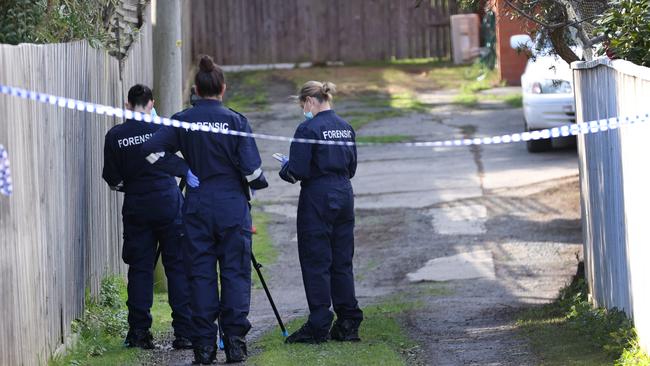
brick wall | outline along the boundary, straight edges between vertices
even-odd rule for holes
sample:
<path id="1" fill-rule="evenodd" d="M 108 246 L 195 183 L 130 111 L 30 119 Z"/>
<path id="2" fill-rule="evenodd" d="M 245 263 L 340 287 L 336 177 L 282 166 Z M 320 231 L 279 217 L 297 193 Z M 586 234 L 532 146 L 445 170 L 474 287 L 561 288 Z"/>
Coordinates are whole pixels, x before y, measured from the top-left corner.
<path id="1" fill-rule="evenodd" d="M 520 85 L 520 78 L 524 71 L 528 56 L 518 53 L 510 47 L 510 38 L 512 35 L 528 33 L 527 27 L 531 26 L 524 21 L 519 19 L 511 20 L 508 11 L 508 7 L 504 0 L 495 0 L 492 5 L 496 15 L 496 35 L 497 41 L 496 45 L 497 59 L 497 66 L 500 77 L 509 85 Z"/>

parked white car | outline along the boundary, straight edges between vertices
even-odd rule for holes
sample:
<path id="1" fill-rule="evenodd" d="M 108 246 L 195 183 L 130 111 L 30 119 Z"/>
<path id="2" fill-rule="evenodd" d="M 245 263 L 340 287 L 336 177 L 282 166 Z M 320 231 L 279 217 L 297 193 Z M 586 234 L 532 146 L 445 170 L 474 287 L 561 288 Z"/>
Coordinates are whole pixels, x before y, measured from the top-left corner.
<path id="1" fill-rule="evenodd" d="M 550 52 L 550 45 L 536 51 L 530 36 L 526 35 L 516 35 L 511 37 L 511 47 L 515 49 L 527 48 L 534 52 L 534 56 L 528 62 L 521 78 L 523 101 L 524 123 L 527 131 L 532 131 L 562 126 L 575 122 L 575 103 L 573 89 L 573 80 L 571 68 L 564 60 Z M 551 139 L 527 141 L 527 148 L 529 152 L 543 152 L 551 149 L 552 145 Z"/>

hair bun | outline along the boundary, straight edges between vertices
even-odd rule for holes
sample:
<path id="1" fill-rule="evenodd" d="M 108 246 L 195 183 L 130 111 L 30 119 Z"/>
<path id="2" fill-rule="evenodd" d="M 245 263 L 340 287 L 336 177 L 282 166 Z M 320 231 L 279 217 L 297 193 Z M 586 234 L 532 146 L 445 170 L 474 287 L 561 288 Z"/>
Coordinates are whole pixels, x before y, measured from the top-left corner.
<path id="1" fill-rule="evenodd" d="M 323 82 L 322 89 L 323 94 L 332 94 L 336 93 L 336 86 L 334 83 L 328 82 Z"/>
<path id="2" fill-rule="evenodd" d="M 215 65 L 213 60 L 212 57 L 206 55 L 202 55 L 199 62 L 199 67 L 200 71 L 205 72 L 211 72 L 215 69 Z"/>

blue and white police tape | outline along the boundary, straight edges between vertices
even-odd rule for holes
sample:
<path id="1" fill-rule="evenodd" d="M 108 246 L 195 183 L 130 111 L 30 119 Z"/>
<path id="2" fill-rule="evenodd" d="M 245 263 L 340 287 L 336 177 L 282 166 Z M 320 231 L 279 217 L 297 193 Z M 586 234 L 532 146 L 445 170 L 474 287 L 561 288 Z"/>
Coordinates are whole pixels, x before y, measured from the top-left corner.
<path id="1" fill-rule="evenodd" d="M 7 151 L 1 143 L 0 145 L 0 194 L 8 196 L 12 194 L 13 188 L 11 175 L 10 168 L 10 164 Z"/>
<path id="2" fill-rule="evenodd" d="M 650 113 L 632 116 L 608 118 L 575 124 L 569 124 L 564 126 L 541 130 L 486 137 L 417 142 L 382 143 L 378 142 L 357 142 L 330 140 L 307 139 L 257 133 L 250 133 L 211 126 L 212 122 L 188 122 L 157 116 L 99 104 L 52 95 L 8 86 L 0 84 L 0 93 L 65 108 L 107 116 L 130 119 L 195 131 L 201 131 L 236 136 L 278 141 L 326 145 L 361 146 L 389 145 L 394 146 L 419 147 L 446 147 L 480 145 L 502 144 L 571 136 L 608 131 L 627 125 L 650 121 Z"/>

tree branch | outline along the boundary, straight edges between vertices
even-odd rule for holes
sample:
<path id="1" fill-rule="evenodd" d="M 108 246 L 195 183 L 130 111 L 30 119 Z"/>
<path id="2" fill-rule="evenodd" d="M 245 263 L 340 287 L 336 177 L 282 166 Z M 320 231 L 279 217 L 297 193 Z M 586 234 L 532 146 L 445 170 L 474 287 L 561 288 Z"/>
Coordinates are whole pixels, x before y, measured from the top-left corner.
<path id="1" fill-rule="evenodd" d="M 560 28 L 549 31 L 549 38 L 557 55 L 561 57 L 565 61 L 569 64 L 580 59 L 578 57 L 575 53 L 567 44 L 564 37 L 564 29 Z"/>
<path id="2" fill-rule="evenodd" d="M 588 17 L 581 20 L 577 20 L 573 22 L 567 23 L 567 26 L 573 26 L 586 22 L 588 22 L 599 17 L 601 15 L 593 15 L 595 16 Z"/>
<path id="3" fill-rule="evenodd" d="M 570 24 L 565 22 L 561 23 L 551 24 L 547 23 L 542 20 L 538 19 L 532 15 L 529 14 L 515 5 L 509 0 L 505 0 L 506 4 L 521 16 L 527 19 L 536 23 L 541 26 L 550 30 L 565 27 Z"/>
<path id="4" fill-rule="evenodd" d="M 606 41 L 607 40 L 607 36 L 605 35 L 600 35 L 589 40 L 589 46 L 592 46 L 598 43 L 601 43 Z"/>
<path id="5" fill-rule="evenodd" d="M 538 25 L 547 34 L 553 46 L 555 53 L 568 63 L 579 60 L 579 59 L 567 41 L 566 27 L 571 27 L 576 30 L 578 44 L 582 46 L 584 58 L 590 61 L 593 57 L 593 45 L 606 40 L 604 36 L 594 37 L 590 36 L 583 25 L 598 17 L 598 15 L 595 15 L 581 19 L 578 13 L 578 9 L 574 8 L 571 0 L 546 0 L 546 3 L 541 0 L 504 0 L 508 7 L 521 17 L 526 19 Z M 555 17 L 546 16 L 535 11 L 543 5 L 557 7 L 557 11 L 562 12 Z M 560 19 L 563 22 L 549 23 Z"/>
<path id="6" fill-rule="evenodd" d="M 593 57 L 593 51 L 591 48 L 589 35 L 585 31 L 573 6 L 568 0 L 553 0 L 561 4 L 565 7 L 567 16 L 571 21 L 576 23 L 573 27 L 577 30 L 577 34 L 584 51 L 583 55 L 587 61 L 591 61 Z"/>

